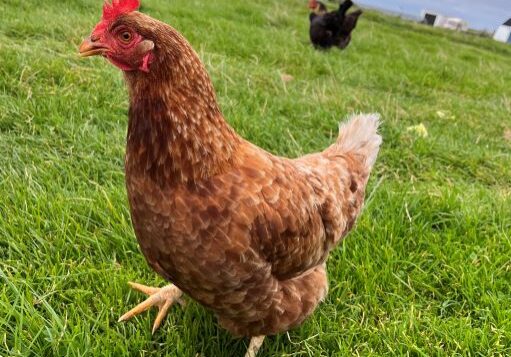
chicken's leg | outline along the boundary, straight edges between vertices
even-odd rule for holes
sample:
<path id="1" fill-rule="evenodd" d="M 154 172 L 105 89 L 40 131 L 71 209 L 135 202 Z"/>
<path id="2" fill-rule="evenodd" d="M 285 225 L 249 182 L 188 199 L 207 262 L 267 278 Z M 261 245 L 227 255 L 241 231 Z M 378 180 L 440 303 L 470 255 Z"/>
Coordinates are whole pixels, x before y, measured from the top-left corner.
<path id="1" fill-rule="evenodd" d="M 257 337 L 252 337 L 247 351 L 245 355 L 245 357 L 256 357 L 256 355 L 260 348 L 265 338 L 265 336 L 255 336 Z"/>
<path id="2" fill-rule="evenodd" d="M 156 288 L 150 287 L 140 284 L 129 282 L 129 285 L 134 289 L 143 292 L 150 297 L 120 317 L 118 321 L 125 321 L 145 311 L 153 306 L 158 306 L 159 312 L 153 324 L 152 333 L 153 333 L 158 329 L 170 306 L 177 301 L 184 306 L 184 301 L 181 299 L 183 292 L 174 285 L 169 285 L 162 288 Z"/>

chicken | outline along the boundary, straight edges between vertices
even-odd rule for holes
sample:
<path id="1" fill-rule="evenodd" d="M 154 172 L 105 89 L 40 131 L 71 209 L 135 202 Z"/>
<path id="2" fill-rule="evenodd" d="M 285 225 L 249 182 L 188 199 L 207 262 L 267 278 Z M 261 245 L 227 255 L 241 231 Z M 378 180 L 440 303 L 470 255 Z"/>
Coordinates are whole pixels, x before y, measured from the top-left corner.
<path id="1" fill-rule="evenodd" d="M 351 33 L 356 26 L 359 17 L 363 11 L 358 10 L 348 14 L 346 13 L 353 4 L 351 0 L 347 0 L 342 3 L 337 11 L 327 12 L 325 5 L 315 0 L 309 0 L 309 7 L 312 11 L 309 16 L 310 22 L 310 39 L 312 43 L 316 48 L 327 49 L 335 46 L 343 49 L 347 47 L 351 40 Z"/>
<path id="2" fill-rule="evenodd" d="M 325 262 L 329 253 L 352 228 L 363 204 L 365 187 L 381 143 L 377 130 L 379 121 L 377 115 L 359 115 L 342 125 L 337 141 L 323 152 L 292 159 L 275 156 L 241 138 L 225 121 L 219 108 L 211 81 L 197 54 L 190 45 L 174 28 L 137 11 L 139 0 L 118 0 L 104 5 L 102 20 L 80 46 L 81 56 L 101 55 L 124 72 L 129 94 L 130 107 L 125 162 L 126 184 L 133 226 L 142 252 L 151 268 L 172 284 L 160 289 L 132 283 L 132 287 L 149 295 L 148 299 L 120 318 L 126 320 L 152 306 L 160 308 L 152 331 L 158 328 L 169 307 L 185 294 L 214 312 L 222 326 L 235 335 L 252 338 L 246 356 L 254 356 L 266 336 L 280 333 L 299 325 L 312 313 L 328 292 Z"/>

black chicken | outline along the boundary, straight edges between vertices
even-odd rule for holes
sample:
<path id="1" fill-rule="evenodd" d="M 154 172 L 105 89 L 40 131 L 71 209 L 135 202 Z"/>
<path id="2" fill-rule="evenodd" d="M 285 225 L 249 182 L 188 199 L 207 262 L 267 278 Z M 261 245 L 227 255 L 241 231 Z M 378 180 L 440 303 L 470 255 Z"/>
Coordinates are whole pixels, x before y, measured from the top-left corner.
<path id="1" fill-rule="evenodd" d="M 360 10 L 347 14 L 348 9 L 354 4 L 351 0 L 347 0 L 342 3 L 336 11 L 328 12 L 324 4 L 316 0 L 309 0 L 309 7 L 312 11 L 309 16 L 310 20 L 310 39 L 315 48 L 323 49 L 327 49 L 333 46 L 343 49 L 347 47 L 351 40 L 351 33 L 356 26 L 359 17 L 363 12 Z"/>

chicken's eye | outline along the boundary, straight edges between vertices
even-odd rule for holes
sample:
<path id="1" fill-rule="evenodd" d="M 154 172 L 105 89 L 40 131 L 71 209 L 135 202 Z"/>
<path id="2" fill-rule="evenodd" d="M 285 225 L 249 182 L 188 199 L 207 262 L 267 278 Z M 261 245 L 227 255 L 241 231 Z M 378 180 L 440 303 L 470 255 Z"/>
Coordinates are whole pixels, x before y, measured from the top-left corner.
<path id="1" fill-rule="evenodd" d="M 120 38 L 123 42 L 128 43 L 131 41 L 132 37 L 132 36 L 131 32 L 127 31 L 124 31 L 120 33 Z"/>

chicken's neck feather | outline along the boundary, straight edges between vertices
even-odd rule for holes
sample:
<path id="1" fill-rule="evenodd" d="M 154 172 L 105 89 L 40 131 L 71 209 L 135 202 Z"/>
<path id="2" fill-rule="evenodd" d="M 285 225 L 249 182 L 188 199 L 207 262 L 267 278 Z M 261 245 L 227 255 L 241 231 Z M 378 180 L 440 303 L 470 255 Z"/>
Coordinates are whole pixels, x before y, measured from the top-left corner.
<path id="1" fill-rule="evenodd" d="M 226 171 L 236 158 L 235 153 L 242 140 L 225 121 L 219 109 L 213 87 L 208 75 L 198 56 L 184 38 L 173 29 L 164 41 L 160 41 L 154 61 L 151 65 L 149 74 L 138 72 L 126 74 L 130 97 L 128 140 L 126 158 L 127 169 L 131 168 L 150 176 L 154 181 L 163 186 L 196 181 Z"/>

